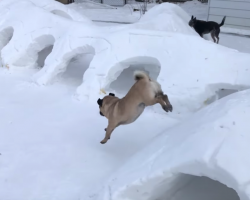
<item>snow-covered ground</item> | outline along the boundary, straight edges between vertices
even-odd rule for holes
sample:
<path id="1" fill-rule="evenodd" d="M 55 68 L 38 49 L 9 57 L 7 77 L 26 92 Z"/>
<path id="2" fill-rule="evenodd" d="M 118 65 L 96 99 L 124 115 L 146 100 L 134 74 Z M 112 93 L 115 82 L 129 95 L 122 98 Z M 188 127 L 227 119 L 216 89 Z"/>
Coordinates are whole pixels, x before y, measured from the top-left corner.
<path id="1" fill-rule="evenodd" d="M 250 57 L 249 38 L 222 34 L 220 45 L 202 39 L 186 24 L 192 14 L 202 19 L 205 15 L 206 5 L 198 2 L 187 2 L 180 7 L 170 4 L 151 6 L 146 15 L 140 18 L 139 14 L 131 14 L 130 8 L 103 9 L 103 5 L 83 4 L 81 9 L 74 4 L 66 6 L 51 0 L 23 0 L 1 0 L 0 11 L 2 18 L 0 22 L 0 44 L 2 63 L 0 72 L 0 200 L 157 200 L 193 200 L 208 199 L 250 200 L 249 175 L 250 160 L 248 154 L 249 148 L 250 78 Z M 132 72 L 136 69 L 142 69 L 148 71 L 150 75 L 161 83 L 163 90 L 167 93 L 174 108 L 173 113 L 165 113 L 159 105 L 148 107 L 136 122 L 116 129 L 108 143 L 104 145 L 99 144 L 105 134 L 104 129 L 107 125 L 107 119 L 100 116 L 96 99 L 105 95 L 99 91 L 115 92 L 117 96 L 123 97 L 133 82 Z M 90 19 L 112 21 L 125 19 L 133 24 L 92 23 Z"/>

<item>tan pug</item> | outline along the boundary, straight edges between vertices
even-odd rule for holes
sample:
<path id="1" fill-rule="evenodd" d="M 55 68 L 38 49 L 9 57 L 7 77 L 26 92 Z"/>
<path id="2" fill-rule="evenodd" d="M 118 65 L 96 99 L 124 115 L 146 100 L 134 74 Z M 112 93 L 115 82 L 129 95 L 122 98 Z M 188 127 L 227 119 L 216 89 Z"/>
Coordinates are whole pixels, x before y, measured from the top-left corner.
<path id="1" fill-rule="evenodd" d="M 97 101 L 100 111 L 100 115 L 105 116 L 108 120 L 108 127 L 105 129 L 106 133 L 105 138 L 100 143 L 105 144 L 110 138 L 111 134 L 115 128 L 121 125 L 129 124 L 133 122 L 141 115 L 144 110 L 146 106 L 151 106 L 159 103 L 166 112 L 172 112 L 173 108 L 168 99 L 168 96 L 164 94 L 159 83 L 151 79 L 145 72 L 141 71 L 135 71 L 134 76 L 136 82 L 131 88 L 125 97 L 124 96 L 121 100 L 112 93 L 110 93 L 102 99 L 99 98 Z"/>

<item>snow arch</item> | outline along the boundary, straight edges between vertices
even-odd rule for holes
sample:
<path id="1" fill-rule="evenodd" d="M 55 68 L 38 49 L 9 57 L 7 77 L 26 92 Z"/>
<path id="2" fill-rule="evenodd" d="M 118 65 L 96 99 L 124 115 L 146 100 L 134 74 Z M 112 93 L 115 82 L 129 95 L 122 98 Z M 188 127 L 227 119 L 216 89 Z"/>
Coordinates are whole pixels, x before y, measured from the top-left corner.
<path id="1" fill-rule="evenodd" d="M 26 50 L 21 57 L 14 62 L 13 65 L 17 66 L 30 67 L 43 67 L 44 63 L 44 62 L 47 57 L 51 52 L 53 48 L 53 46 L 55 42 L 55 38 L 51 35 L 43 35 L 38 37 L 27 47 L 27 49 Z"/>
<path id="2" fill-rule="evenodd" d="M 14 33 L 14 31 L 13 27 L 6 27 L 8 28 L 4 28 L 0 33 L 0 51 L 7 45 L 12 38 Z"/>
<path id="3" fill-rule="evenodd" d="M 47 46 L 40 51 L 38 53 L 37 64 L 39 68 L 40 66 L 40 68 L 44 66 L 45 61 L 48 55 L 52 52 L 54 46 L 52 43 L 51 45 Z"/>
<path id="4" fill-rule="evenodd" d="M 215 101 L 220 99 L 237 92 L 249 89 L 249 87 L 247 86 L 241 85 L 237 85 L 218 83 L 220 84 L 211 84 L 206 87 L 205 91 L 206 99 L 204 102 L 205 106 L 206 105 L 213 103 Z"/>
<path id="5" fill-rule="evenodd" d="M 94 51 L 92 48 L 92 52 L 87 52 L 78 54 L 72 57 L 68 63 L 65 70 L 60 72 L 60 78 L 64 80 L 62 81 L 68 85 L 78 86 L 82 83 L 84 74 L 87 69 L 88 69 L 91 62 L 95 54 L 94 55 Z"/>
<path id="6" fill-rule="evenodd" d="M 55 59 L 53 59 L 53 62 L 50 60 L 47 65 L 45 62 L 45 67 L 37 74 L 34 77 L 34 78 L 38 84 L 45 84 L 54 79 L 57 75 L 61 75 L 66 71 L 68 66 L 72 60 L 88 55 L 92 56 L 91 60 L 90 58 L 86 58 L 89 65 L 95 54 L 95 48 L 89 45 L 82 45 L 84 46 L 77 47 L 73 49 L 68 49 L 67 47 L 67 51 L 63 53 L 59 52 L 61 53 L 60 57 L 58 57 Z M 82 71 L 83 73 L 85 72 L 87 68 Z M 58 50 L 61 48 L 55 48 Z M 55 55 L 51 56 L 54 58 Z"/>
<path id="7" fill-rule="evenodd" d="M 196 176 L 185 174 L 178 174 L 172 182 L 167 181 L 160 184 L 159 188 L 152 194 L 152 200 L 154 199 L 163 200 L 167 199 L 186 200 L 201 200 L 199 199 L 208 200 L 220 200 L 224 199 L 231 200 L 240 200 L 238 195 L 236 191 L 219 182 L 204 176 Z"/>
<path id="8" fill-rule="evenodd" d="M 133 200 L 164 200 L 168 199 L 181 200 L 198 200 L 202 199 L 207 200 L 211 199 L 218 200 L 224 199 L 233 200 L 250 200 L 241 188 L 237 186 L 237 180 L 232 176 L 225 171 L 216 167 L 211 168 L 204 163 L 196 162 L 198 163 L 193 162 L 192 164 L 186 163 L 182 166 L 177 168 L 172 171 L 165 171 L 159 172 L 136 181 L 127 185 L 114 193 L 114 199 L 119 199 L 124 200 L 128 199 Z M 201 198 L 201 195 L 208 196 L 205 198 Z"/>
<path id="9" fill-rule="evenodd" d="M 240 200 L 238 193 L 234 189 L 227 186 L 219 181 L 210 178 L 205 176 L 199 176 L 181 173 L 177 173 L 179 174 L 174 174 L 164 180 L 156 177 L 144 183 L 140 186 L 134 186 L 128 188 L 119 195 L 119 199 L 125 199 L 127 198 L 133 200 L 156 200 L 154 199 L 161 200 L 171 199 L 178 200 L 201 200 L 199 199 L 208 200 L 212 199 L 215 200 L 220 200 L 224 199 L 231 200 Z"/>
<path id="10" fill-rule="evenodd" d="M 131 58 L 130 58 L 120 62 L 116 64 L 112 67 L 111 68 L 108 73 L 105 80 L 104 89 L 109 90 L 114 90 L 115 92 L 122 93 L 127 93 L 127 92 L 131 87 L 134 83 L 133 72 L 136 70 L 142 70 L 148 73 L 151 78 L 155 80 L 157 80 L 158 77 L 160 73 L 161 67 L 159 60 L 153 57 L 145 56 L 139 56 Z"/>
<path id="11" fill-rule="evenodd" d="M 59 16 L 64 17 L 64 18 L 72 20 L 72 17 L 65 12 L 61 10 L 52 10 L 51 13 L 52 13 Z"/>

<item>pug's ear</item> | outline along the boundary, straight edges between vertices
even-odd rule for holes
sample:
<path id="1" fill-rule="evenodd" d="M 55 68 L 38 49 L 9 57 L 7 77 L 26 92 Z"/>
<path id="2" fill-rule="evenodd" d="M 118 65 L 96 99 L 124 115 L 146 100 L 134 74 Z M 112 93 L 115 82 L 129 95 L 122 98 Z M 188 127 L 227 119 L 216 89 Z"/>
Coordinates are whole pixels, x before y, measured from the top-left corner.
<path id="1" fill-rule="evenodd" d="M 115 96 L 115 94 L 113 93 L 109 93 L 109 96 Z"/>
<path id="2" fill-rule="evenodd" d="M 103 101 L 103 100 L 99 98 L 97 101 L 98 105 L 101 107 L 102 107 Z"/>

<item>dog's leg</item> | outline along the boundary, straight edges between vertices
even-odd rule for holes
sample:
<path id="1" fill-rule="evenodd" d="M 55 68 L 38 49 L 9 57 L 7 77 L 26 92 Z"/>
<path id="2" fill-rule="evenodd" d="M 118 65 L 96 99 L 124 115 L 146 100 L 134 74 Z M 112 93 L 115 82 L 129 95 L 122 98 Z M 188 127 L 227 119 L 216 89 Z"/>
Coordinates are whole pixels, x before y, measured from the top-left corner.
<path id="1" fill-rule="evenodd" d="M 173 108 L 169 100 L 167 95 L 163 94 L 162 98 L 163 100 L 166 104 L 166 106 L 164 107 L 167 107 L 168 110 L 172 112 Z M 165 110 L 167 108 L 163 109 Z"/>
<path id="2" fill-rule="evenodd" d="M 219 36 L 215 36 L 217 39 L 217 45 L 219 42 Z"/>
<path id="3" fill-rule="evenodd" d="M 166 110 L 164 111 L 168 112 L 167 105 L 165 101 L 164 102 L 162 98 L 158 98 L 157 100 L 157 104 L 158 103 L 162 106 L 163 110 Z"/>
<path id="4" fill-rule="evenodd" d="M 109 140 L 112 133 L 116 126 L 115 126 L 110 123 L 109 123 L 107 128 L 104 130 L 106 131 L 105 138 L 99 143 L 104 144 Z"/>
<path id="5" fill-rule="evenodd" d="M 163 93 L 161 94 L 156 95 L 155 100 L 155 104 L 158 103 L 162 106 L 163 110 L 167 111 L 165 112 L 171 111 L 172 113 L 172 108 L 173 110 L 172 106 L 169 101 L 167 95 L 164 95 Z"/>
<path id="6" fill-rule="evenodd" d="M 215 31 L 215 36 L 217 39 L 217 45 L 219 42 L 219 37 L 220 29 L 219 29 Z"/>
<path id="7" fill-rule="evenodd" d="M 163 107 L 161 108 L 167 112 L 171 111 L 172 113 L 172 106 L 167 104 L 162 98 L 158 98 L 160 99 L 157 99 L 157 103 L 158 103 Z"/>
<path id="8" fill-rule="evenodd" d="M 204 38 L 203 37 L 203 34 L 200 32 L 197 33 L 201 36 L 200 37 Z"/>
<path id="9" fill-rule="evenodd" d="M 216 43 L 215 36 L 215 30 L 211 31 L 211 36 L 214 41 L 214 43 Z"/>

